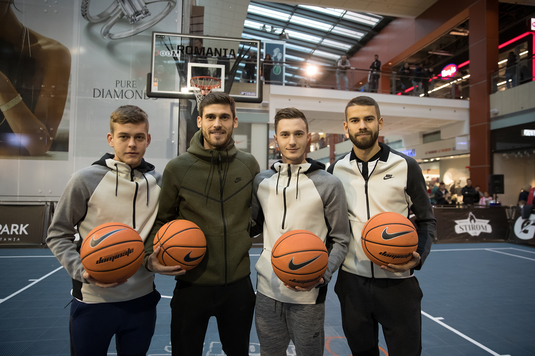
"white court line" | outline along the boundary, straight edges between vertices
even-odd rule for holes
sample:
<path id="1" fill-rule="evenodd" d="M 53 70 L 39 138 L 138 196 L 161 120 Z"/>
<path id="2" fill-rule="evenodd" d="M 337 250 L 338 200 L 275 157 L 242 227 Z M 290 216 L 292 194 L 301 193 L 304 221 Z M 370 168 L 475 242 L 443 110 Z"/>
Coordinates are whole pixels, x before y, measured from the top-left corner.
<path id="1" fill-rule="evenodd" d="M 445 249 L 431 250 L 431 252 L 442 252 L 463 251 L 485 251 L 497 253 L 528 260 L 535 261 L 535 259 L 517 255 L 512 254 L 503 252 L 497 250 L 514 250 L 524 252 L 535 253 L 535 252 L 527 251 L 521 249 L 513 248 L 471 248 L 467 249 Z"/>
<path id="2" fill-rule="evenodd" d="M 515 255 L 513 254 L 507 253 L 500 251 L 496 251 L 493 249 L 488 249 L 486 250 L 492 252 L 506 255 L 515 257 L 529 260 L 534 261 L 535 261 L 535 259 L 534 258 L 530 258 L 522 256 Z"/>
<path id="3" fill-rule="evenodd" d="M 490 249 L 488 248 L 466 248 L 464 249 L 441 249 L 431 250 L 431 252 L 442 252 L 463 251 L 482 251 Z M 510 247 L 509 247 L 507 248 L 494 248 L 492 249 L 498 250 L 498 249 L 502 250 L 506 250 L 515 249 Z"/>
<path id="4" fill-rule="evenodd" d="M 53 255 L 37 255 L 35 256 L 0 256 L 0 260 L 2 258 L 55 258 L 55 256 Z"/>
<path id="5" fill-rule="evenodd" d="M 533 251 L 526 250 L 515 248 L 510 248 L 513 250 L 520 251 L 528 253 L 535 254 L 535 252 Z"/>
<path id="6" fill-rule="evenodd" d="M 423 315 L 432 320 L 451 331 L 465 339 L 473 344 L 486 351 L 492 355 L 497 356 L 511 356 L 509 355 L 501 355 L 497 353 L 478 342 L 462 333 L 450 326 L 442 322 L 442 318 L 434 317 L 428 314 L 423 311 L 421 311 L 422 315 Z"/>
<path id="7" fill-rule="evenodd" d="M 44 276 L 36 280 L 30 284 L 14 293 L 7 297 L 3 299 L 0 299 L 0 304 L 1 304 L 6 301 L 25 290 L 29 288 L 35 284 L 41 281 L 58 271 L 64 268 L 61 266 Z"/>

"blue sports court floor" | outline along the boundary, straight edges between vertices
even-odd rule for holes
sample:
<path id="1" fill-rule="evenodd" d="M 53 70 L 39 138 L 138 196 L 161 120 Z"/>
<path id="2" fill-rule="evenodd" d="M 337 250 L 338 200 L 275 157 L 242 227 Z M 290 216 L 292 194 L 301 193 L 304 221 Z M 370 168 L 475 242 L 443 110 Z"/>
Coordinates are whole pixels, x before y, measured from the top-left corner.
<path id="1" fill-rule="evenodd" d="M 423 270 L 416 272 L 424 294 L 422 305 L 423 339 L 423 355 L 432 356 L 480 355 L 509 356 L 535 355 L 535 248 L 505 243 L 484 243 L 480 244 L 435 244 Z M 47 249 L 0 249 L 0 356 L 35 355 L 69 355 L 68 319 L 71 283 L 69 276 Z M 172 277 L 157 276 L 156 281 L 157 288 L 164 297 L 160 303 L 156 332 L 148 355 L 157 356 L 170 355 L 171 348 L 169 340 L 170 311 L 169 304 L 174 285 Z M 342 332 L 339 304 L 331 284 L 326 305 L 326 321 L 325 325 L 326 345 L 324 355 L 346 356 L 351 355 Z M 209 326 L 203 356 L 223 355 L 214 320 Z M 254 328 L 251 333 L 250 355 L 259 355 L 258 340 Z M 260 249 L 255 247 L 251 252 L 253 265 L 257 260 Z M 388 355 L 385 342 L 381 339 L 382 355 Z M 113 343 L 107 355 L 115 355 L 115 349 Z M 295 355 L 294 348 L 289 346 L 287 355 Z"/>

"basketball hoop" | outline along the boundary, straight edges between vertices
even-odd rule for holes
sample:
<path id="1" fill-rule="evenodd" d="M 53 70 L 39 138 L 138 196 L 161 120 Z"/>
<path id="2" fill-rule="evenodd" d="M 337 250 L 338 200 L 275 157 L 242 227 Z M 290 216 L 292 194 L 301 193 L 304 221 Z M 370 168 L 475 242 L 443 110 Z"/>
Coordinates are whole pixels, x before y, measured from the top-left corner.
<path id="1" fill-rule="evenodd" d="M 198 107 L 205 96 L 209 94 L 213 89 L 221 88 L 221 81 L 220 79 L 208 76 L 199 76 L 195 77 L 191 77 L 190 84 L 196 97 Z"/>

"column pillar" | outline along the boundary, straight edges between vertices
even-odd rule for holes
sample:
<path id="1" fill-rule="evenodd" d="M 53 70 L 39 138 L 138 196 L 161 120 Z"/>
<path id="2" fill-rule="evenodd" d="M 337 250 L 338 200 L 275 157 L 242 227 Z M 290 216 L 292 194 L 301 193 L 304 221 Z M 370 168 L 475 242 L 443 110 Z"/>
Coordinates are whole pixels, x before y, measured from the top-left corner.
<path id="1" fill-rule="evenodd" d="M 499 41 L 499 17 L 498 0 L 477 0 L 469 8 L 470 31 L 469 42 L 470 76 L 470 176 L 474 185 L 481 185 L 485 190 L 488 185 L 488 177 L 491 172 L 491 164 L 492 156 L 490 148 L 490 107 L 491 81 L 491 72 L 498 69 Z"/>

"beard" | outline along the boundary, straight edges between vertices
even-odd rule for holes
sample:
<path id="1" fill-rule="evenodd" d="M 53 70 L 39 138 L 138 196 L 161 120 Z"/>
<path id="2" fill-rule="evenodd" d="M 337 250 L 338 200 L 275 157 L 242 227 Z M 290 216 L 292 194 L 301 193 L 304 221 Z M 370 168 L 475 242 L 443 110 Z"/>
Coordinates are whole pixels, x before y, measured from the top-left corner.
<path id="1" fill-rule="evenodd" d="M 225 148 L 229 143 L 231 139 L 232 135 L 232 130 L 229 132 L 223 128 L 215 130 L 205 129 L 203 127 L 202 133 L 205 141 L 211 146 L 215 148 L 220 149 Z M 214 133 L 215 132 L 221 133 L 221 136 L 219 138 L 215 138 L 209 133 Z"/>
<path id="2" fill-rule="evenodd" d="M 356 133 L 349 133 L 349 137 L 352 142 L 358 149 L 365 150 L 370 148 L 373 147 L 378 138 L 379 134 L 379 131 L 373 132 L 369 131 L 359 131 Z M 363 138 L 357 138 L 358 134 L 363 133 L 367 133 L 370 132 L 371 134 L 372 135 L 365 139 Z"/>

